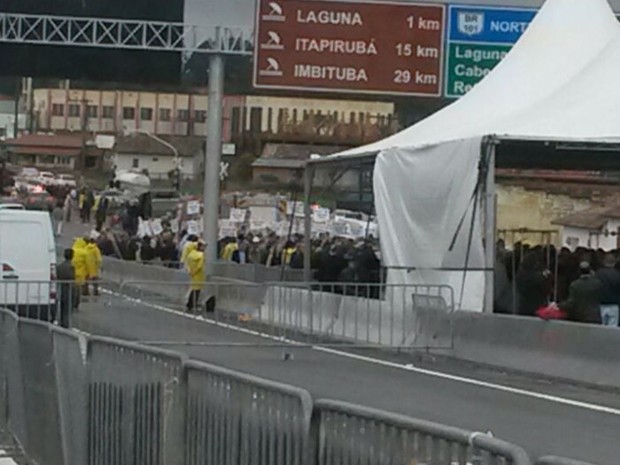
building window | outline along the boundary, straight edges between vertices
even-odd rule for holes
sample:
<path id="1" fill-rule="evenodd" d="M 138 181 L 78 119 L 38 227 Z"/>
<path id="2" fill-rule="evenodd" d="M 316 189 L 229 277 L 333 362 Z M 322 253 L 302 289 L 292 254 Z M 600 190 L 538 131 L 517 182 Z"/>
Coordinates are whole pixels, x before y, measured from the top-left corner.
<path id="1" fill-rule="evenodd" d="M 140 116 L 142 121 L 152 121 L 153 117 L 153 109 L 151 108 L 141 108 Z"/>
<path id="2" fill-rule="evenodd" d="M 153 162 L 157 162 L 160 160 L 156 157 L 153 157 L 152 160 Z"/>
<path id="3" fill-rule="evenodd" d="M 139 168 L 139 160 L 138 158 L 134 158 L 132 161 L 132 168 Z"/>
<path id="4" fill-rule="evenodd" d="M 61 165 L 70 165 L 71 161 L 71 158 L 69 157 L 63 156 L 59 156 L 57 157 L 56 158 L 56 164 Z"/>
<path id="5" fill-rule="evenodd" d="M 131 120 L 135 119 L 135 108 L 131 107 L 123 107 L 123 119 L 127 120 Z"/>
<path id="6" fill-rule="evenodd" d="M 102 109 L 102 114 L 103 118 L 111 119 L 114 118 L 114 107 L 112 106 L 103 106 Z"/>
<path id="7" fill-rule="evenodd" d="M 205 123 L 207 118 L 207 112 L 203 110 L 196 110 L 195 113 L 195 122 L 200 123 Z"/>
<path id="8" fill-rule="evenodd" d="M 44 155 L 40 156 L 40 163 L 46 165 L 54 165 L 55 163 L 56 157 L 53 155 Z"/>
<path id="9" fill-rule="evenodd" d="M 171 110 L 167 108 L 160 108 L 159 113 L 159 117 L 160 121 L 164 122 L 168 122 L 171 121 Z"/>
<path id="10" fill-rule="evenodd" d="M 65 106 L 62 104 L 53 104 L 52 107 L 52 116 L 64 116 L 65 112 Z"/>
<path id="11" fill-rule="evenodd" d="M 80 115 L 80 105 L 78 104 L 69 104 L 68 113 L 69 111 L 69 117 L 79 117 Z"/>
<path id="12" fill-rule="evenodd" d="M 182 109 L 178 110 L 178 120 L 181 122 L 187 122 L 189 119 L 189 111 L 185 109 Z"/>
<path id="13" fill-rule="evenodd" d="M 94 105 L 88 105 L 87 110 L 87 116 L 90 118 L 97 118 L 98 116 L 98 107 Z"/>

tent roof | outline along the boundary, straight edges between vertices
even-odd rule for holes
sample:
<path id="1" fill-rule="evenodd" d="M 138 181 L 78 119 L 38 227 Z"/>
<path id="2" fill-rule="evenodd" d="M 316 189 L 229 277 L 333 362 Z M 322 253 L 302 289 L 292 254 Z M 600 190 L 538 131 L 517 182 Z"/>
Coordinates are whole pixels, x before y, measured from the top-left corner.
<path id="1" fill-rule="evenodd" d="M 619 112 L 620 89 L 615 80 L 620 71 L 620 26 L 606 0 L 547 0 L 526 32 L 504 60 L 482 81 L 466 95 L 449 106 L 411 127 L 378 142 L 336 154 L 336 158 L 377 153 L 387 149 L 403 147 L 422 147 L 460 139 L 493 135 L 533 138 L 612 140 L 620 140 Z"/>

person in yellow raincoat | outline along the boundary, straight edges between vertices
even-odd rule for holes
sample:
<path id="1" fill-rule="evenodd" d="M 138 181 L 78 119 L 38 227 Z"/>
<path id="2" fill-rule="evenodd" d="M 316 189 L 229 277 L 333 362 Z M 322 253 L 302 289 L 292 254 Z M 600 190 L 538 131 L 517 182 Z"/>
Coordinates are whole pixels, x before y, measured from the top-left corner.
<path id="1" fill-rule="evenodd" d="M 234 252 L 238 250 L 238 242 L 233 240 L 224 246 L 221 255 L 221 259 L 224 261 L 231 261 L 233 256 Z"/>
<path id="2" fill-rule="evenodd" d="M 88 293 L 87 284 L 88 273 L 87 262 L 87 256 L 86 243 L 85 239 L 80 237 L 75 240 L 72 248 L 74 252 L 72 262 L 75 272 L 75 278 L 76 286 L 84 292 Z"/>
<path id="3" fill-rule="evenodd" d="M 86 253 L 87 281 L 93 284 L 93 289 L 95 297 L 99 295 L 99 287 L 98 282 L 102 261 L 102 255 L 100 250 L 94 239 L 91 237 L 86 241 L 87 243 L 85 247 Z M 86 286 L 86 291 L 88 294 L 88 283 Z"/>
<path id="4" fill-rule="evenodd" d="M 194 309 L 198 307 L 201 291 L 203 287 L 204 278 L 204 253 L 205 245 L 203 241 L 196 242 L 190 242 L 187 246 L 188 249 L 185 263 L 190 276 L 190 291 L 186 307 L 188 312 L 193 312 Z"/>

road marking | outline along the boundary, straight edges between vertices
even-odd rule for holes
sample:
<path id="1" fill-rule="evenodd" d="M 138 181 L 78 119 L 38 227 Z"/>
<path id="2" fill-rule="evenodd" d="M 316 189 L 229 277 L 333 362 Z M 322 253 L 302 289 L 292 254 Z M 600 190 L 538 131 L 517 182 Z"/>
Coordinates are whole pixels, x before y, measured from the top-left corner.
<path id="1" fill-rule="evenodd" d="M 620 416 L 620 409 L 605 406 L 586 402 L 578 401 L 561 397 L 503 385 L 427 369 L 419 368 L 411 364 L 402 364 L 334 349 L 318 346 L 311 346 L 312 350 L 390 368 L 402 370 L 442 379 L 471 385 L 550 402 L 612 415 Z M 161 311 L 193 320 L 198 320 L 214 326 L 262 338 L 285 343 L 295 346 L 302 345 L 295 341 L 282 337 L 274 336 L 205 318 L 199 315 L 189 315 L 164 306 L 147 302 L 121 294 L 103 290 L 108 294 Z"/>

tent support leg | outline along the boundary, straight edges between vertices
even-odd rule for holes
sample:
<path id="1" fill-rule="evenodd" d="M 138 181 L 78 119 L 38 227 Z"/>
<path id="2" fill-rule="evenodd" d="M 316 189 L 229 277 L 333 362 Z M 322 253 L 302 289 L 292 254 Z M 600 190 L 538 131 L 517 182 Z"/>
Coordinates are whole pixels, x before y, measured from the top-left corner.
<path id="1" fill-rule="evenodd" d="M 483 152 L 486 156 L 485 205 L 485 231 L 484 235 L 485 245 L 485 290 L 484 313 L 493 313 L 494 309 L 494 272 L 495 262 L 496 240 L 495 236 L 496 230 L 496 187 L 495 183 L 496 145 L 492 139 L 485 139 L 483 142 Z"/>
<path id="2" fill-rule="evenodd" d="M 312 281 L 311 261 L 312 249 L 311 235 L 312 233 L 312 224 L 311 207 L 310 203 L 311 199 L 312 184 L 314 175 L 314 167 L 308 164 L 306 164 L 304 171 L 304 256 L 304 282 L 308 283 Z"/>

